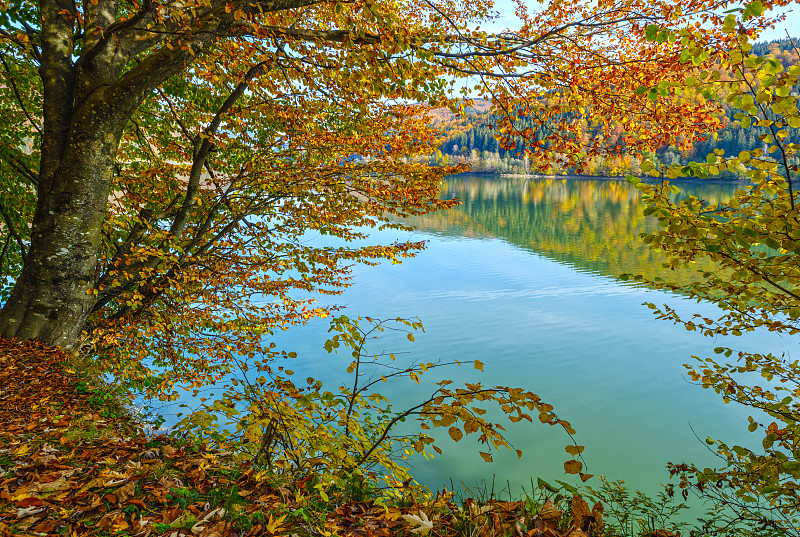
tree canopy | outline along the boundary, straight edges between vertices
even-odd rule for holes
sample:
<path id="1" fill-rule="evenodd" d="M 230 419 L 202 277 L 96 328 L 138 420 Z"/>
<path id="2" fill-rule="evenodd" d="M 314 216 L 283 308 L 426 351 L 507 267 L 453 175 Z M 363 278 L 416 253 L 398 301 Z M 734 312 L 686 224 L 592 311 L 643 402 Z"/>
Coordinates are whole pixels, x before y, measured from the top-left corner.
<path id="1" fill-rule="evenodd" d="M 679 41 L 693 39 L 713 50 L 731 37 L 699 24 L 719 20 L 725 2 L 553 1 L 534 12 L 518 4 L 519 30 L 492 33 L 478 29 L 493 18 L 491 3 L 455 2 L 193 0 L 188 2 L 96 0 L 82 4 L 49 0 L 19 2 L 3 4 L 0 142 L 3 190 L 0 267 L 3 271 L 0 333 L 72 347 L 86 333 L 120 375 L 144 378 L 158 392 L 176 382 L 202 382 L 236 354 L 263 351 L 264 333 L 326 313 L 297 291 L 336 293 L 349 283 L 349 264 L 411 256 L 422 244 L 357 245 L 365 226 L 401 227 L 391 218 L 424 213 L 448 206 L 437 198 L 439 177 L 453 170 L 427 167 L 425 158 L 440 143 L 429 119 L 433 107 L 462 111 L 470 96 L 487 96 L 499 118 L 498 137 L 508 146 L 515 135 L 533 136 L 526 116 L 547 127 L 529 150 L 534 157 L 581 162 L 588 157 L 674 142 L 716 123 L 709 105 L 692 95 L 667 94 L 664 80 L 686 77 Z M 576 135 L 587 122 L 602 126 L 590 143 L 576 143 Z M 602 142 L 602 131 L 625 125 L 625 136 L 614 146 Z M 313 233 L 344 239 L 332 246 L 309 241 Z M 156 382 L 147 370 L 152 364 L 171 371 Z"/>

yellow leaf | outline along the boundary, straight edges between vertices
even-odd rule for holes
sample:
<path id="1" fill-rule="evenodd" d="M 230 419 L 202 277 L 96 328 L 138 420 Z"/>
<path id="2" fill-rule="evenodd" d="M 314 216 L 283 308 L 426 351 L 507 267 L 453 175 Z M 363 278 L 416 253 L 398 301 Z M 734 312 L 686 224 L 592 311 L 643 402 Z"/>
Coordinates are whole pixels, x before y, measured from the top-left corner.
<path id="1" fill-rule="evenodd" d="M 23 456 L 31 452 L 32 451 L 32 447 L 31 446 L 27 444 L 22 444 L 17 450 L 13 452 L 13 454 L 19 456 Z"/>
<path id="2" fill-rule="evenodd" d="M 459 428 L 453 427 L 449 428 L 449 433 L 452 439 L 457 442 L 463 437 L 463 434 Z"/>
<path id="3" fill-rule="evenodd" d="M 491 454 L 484 452 L 479 452 L 480 456 L 487 462 L 492 462 L 493 460 Z"/>
<path id="4" fill-rule="evenodd" d="M 569 445 L 565 446 L 565 451 L 571 455 L 576 456 L 580 455 L 584 450 L 585 448 L 584 446 L 572 445 Z"/>
<path id="5" fill-rule="evenodd" d="M 476 369 L 483 371 L 484 365 L 481 361 L 477 360 L 474 363 L 475 370 Z"/>
<path id="6" fill-rule="evenodd" d="M 265 527 L 266 531 L 273 534 L 278 533 L 287 515 L 283 515 L 274 520 L 271 514 L 269 520 Z"/>

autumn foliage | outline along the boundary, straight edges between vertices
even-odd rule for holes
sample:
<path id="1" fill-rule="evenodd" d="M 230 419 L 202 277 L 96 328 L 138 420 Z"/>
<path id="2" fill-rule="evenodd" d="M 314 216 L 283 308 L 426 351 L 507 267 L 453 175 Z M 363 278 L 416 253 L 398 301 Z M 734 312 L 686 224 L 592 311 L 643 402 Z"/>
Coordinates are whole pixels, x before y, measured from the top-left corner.
<path id="1" fill-rule="evenodd" d="M 473 440 L 478 446 L 478 454 L 487 463 L 497 449 L 514 450 L 519 458 L 523 452 L 513 447 L 505 437 L 505 426 L 497 420 L 502 417 L 513 423 L 536 421 L 563 429 L 570 437 L 565 449 L 570 457 L 563 465 L 568 474 L 578 474 L 584 481 L 593 476 L 585 472 L 581 457 L 584 447 L 577 444 L 572 437 L 575 431 L 570 424 L 555 413 L 553 407 L 531 391 L 505 386 L 486 386 L 478 382 L 467 382 L 462 386 L 453 386 L 453 381 L 426 382 L 422 377 L 431 370 L 462 365 L 456 360 L 431 362 L 402 360 L 391 353 L 373 353 L 370 346 L 386 331 L 406 331 L 409 340 L 414 340 L 413 330 L 422 329 L 421 322 L 402 319 L 349 318 L 342 316 L 333 319 L 330 330 L 334 335 L 324 344 L 328 352 L 349 355 L 349 383 L 332 390 L 313 377 L 295 381 L 289 362 L 272 358 L 253 362 L 239 361 L 237 374 L 223 384 L 224 388 L 216 398 L 200 398 L 200 403 L 177 424 L 173 432 L 178 436 L 206 442 L 219 448 L 231 450 L 235 458 L 284 475 L 301 476 L 315 475 L 334 486 L 347 490 L 355 482 L 384 488 L 387 496 L 400 494 L 414 483 L 406 462 L 415 453 L 427 457 L 442 453 L 442 439 Z M 420 396 L 406 407 L 397 408 L 378 391 L 390 382 L 411 384 Z M 408 419 L 416 427 L 399 430 Z M 482 371 L 483 364 L 476 360 L 471 366 Z"/>
<path id="2" fill-rule="evenodd" d="M 226 378 L 233 387 L 180 424 L 188 440 L 235 449 L 239 460 L 285 472 L 317 472 L 340 479 L 391 477 L 403 469 L 394 465 L 391 428 L 401 417 L 416 417 L 424 427 L 446 427 L 454 441 L 472 432 L 484 446 L 508 448 L 499 425 L 482 416 L 482 402 L 493 402 L 513 421 L 538 421 L 572 429 L 528 389 L 470 384 L 456 389 L 443 382 L 412 411 L 390 414 L 381 398 L 357 383 L 329 392 L 314 379 L 294 384 L 278 363 L 290 356 L 272 344 L 270 334 L 336 311 L 313 303 L 313 293 L 337 295 L 350 283 L 353 263 L 401 262 L 424 246 L 420 243 L 373 244 L 366 241 L 370 229 L 405 229 L 402 218 L 445 209 L 454 203 L 438 199 L 440 178 L 458 169 L 429 167 L 426 158 L 441 141 L 429 118 L 436 107 L 461 115 L 474 96 L 491 101 L 500 141 L 510 148 L 513 134 L 533 138 L 533 130 L 517 129 L 516 117 L 534 118 L 546 134 L 531 142 L 531 160 L 541 168 L 556 160 L 580 167 L 593 158 L 678 143 L 718 125 L 714 105 L 689 81 L 692 68 L 700 69 L 764 23 L 759 5 L 735 32 L 723 22 L 727 1 L 553 0 L 534 13 L 518 2 L 519 28 L 493 33 L 477 28 L 493 20 L 490 2 L 444 1 L 191 0 L 187 2 L 96 0 L 82 5 L 54 0 L 0 4 L 0 103 L 0 185 L 13 196 L 0 200 L 2 222 L 0 335 L 60 345 L 90 354 L 101 372 L 128 392 L 175 400 L 181 388 L 196 389 Z M 338 317 L 336 328 L 360 368 L 365 330 Z M 588 478 L 579 459 L 583 447 L 570 442 L 565 471 Z M 400 443 L 419 453 L 435 441 L 424 431 Z M 413 382 L 427 366 L 425 362 L 399 368 Z M 258 372 L 241 390 L 230 375 Z M 88 486 L 80 500 L 96 503 Z M 230 419 L 233 433 L 215 426 Z M 369 474 L 371 456 L 382 469 Z M 604 141 L 609 132 L 617 133 L 614 145 Z M 380 418 L 365 426 L 372 411 Z"/>
<path id="3" fill-rule="evenodd" d="M 535 13 L 518 4 L 519 29 L 490 33 L 476 28 L 494 18 L 489 4 L 462 2 L 399 4 L 388 2 L 260 2 L 201 0 L 185 4 L 109 0 L 61 9 L 54 0 L 4 10 L 2 95 L 9 112 L 2 118 L 3 182 L 14 199 L 3 204 L 3 268 L 9 276 L 1 322 L 3 334 L 74 346 L 81 338 L 96 349 L 116 377 L 147 393 L 170 397 L 174 385 L 199 385 L 224 372 L 236 355 L 264 352 L 268 333 L 330 312 L 313 304 L 305 291 L 336 293 L 348 284 L 351 263 L 402 259 L 422 247 L 418 244 L 366 246 L 350 243 L 370 227 L 398 227 L 394 219 L 447 207 L 437 199 L 439 178 L 452 170 L 429 167 L 417 158 L 431 154 L 439 141 L 427 119 L 433 106 L 461 112 L 471 97 L 487 97 L 500 120 L 496 130 L 501 140 L 516 133 L 515 117 L 533 117 L 546 134 L 532 143 L 534 163 L 545 168 L 552 159 L 580 164 L 594 157 L 655 147 L 690 137 L 714 124 L 713 107 L 694 96 L 668 93 L 668 82 L 686 78 L 680 41 L 690 39 L 705 47 L 725 47 L 727 36 L 707 28 L 720 20 L 724 2 L 553 2 Z M 624 131 L 613 147 L 604 141 L 605 133 Z M 308 241 L 315 234 L 335 239 L 325 243 Z"/>
<path id="4" fill-rule="evenodd" d="M 647 185 L 630 178 L 644 194 L 646 213 L 658 218 L 660 229 L 644 235 L 645 243 L 664 252 L 672 270 L 697 270 L 695 281 L 680 284 L 671 278 L 649 280 L 649 284 L 717 305 L 716 313 L 687 315 L 667 306 L 650 305 L 657 315 L 709 336 L 737 335 L 758 330 L 794 337 L 800 330 L 800 274 L 799 270 L 800 234 L 797 188 L 800 146 L 788 140 L 789 130 L 800 127 L 797 90 L 800 79 L 800 67 L 751 53 L 752 43 L 740 23 L 760 14 L 760 4 L 751 3 L 738 15 L 730 14 L 721 28 L 732 40 L 726 51 L 707 50 L 716 60 L 686 80 L 685 85 L 741 110 L 735 116 L 743 129 L 760 128 L 757 145 L 732 155 L 716 149 L 704 161 L 660 169 L 653 165 L 650 173 L 671 178 L 686 176 L 708 178 L 729 170 L 748 179 L 729 199 L 713 202 L 692 196 L 678 202 L 672 195 L 676 189 L 667 183 Z M 742 531 L 770 535 L 798 535 L 797 511 L 800 504 L 800 433 L 798 429 L 800 369 L 791 355 L 741 351 L 727 343 L 716 348 L 714 357 L 699 357 L 687 367 L 690 378 L 704 388 L 713 389 L 726 403 L 734 402 L 753 409 L 746 427 L 761 436 L 761 448 L 731 445 L 722 440 L 707 439 L 722 461 L 717 468 L 701 468 L 689 463 L 672 465 L 671 472 L 680 476 L 684 497 L 693 492 L 711 501 L 719 514 L 708 518 L 704 530 L 722 534 Z"/>

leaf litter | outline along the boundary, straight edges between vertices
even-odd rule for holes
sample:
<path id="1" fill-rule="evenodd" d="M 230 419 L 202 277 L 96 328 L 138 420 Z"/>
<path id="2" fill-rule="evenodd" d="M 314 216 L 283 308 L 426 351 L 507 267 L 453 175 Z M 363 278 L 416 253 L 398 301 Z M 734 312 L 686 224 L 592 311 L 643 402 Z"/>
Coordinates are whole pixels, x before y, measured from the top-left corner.
<path id="1" fill-rule="evenodd" d="M 355 501 L 342 493 L 322 502 L 309 477 L 279 484 L 264 473 L 203 446 L 181 444 L 177 439 L 146 434 L 143 427 L 129 416 L 103 416 L 85 383 L 69 366 L 65 353 L 37 342 L 0 339 L 0 537 L 13 535 L 58 536 L 123 535 L 138 537 L 195 537 L 320 536 L 387 537 L 395 535 L 457 535 L 535 537 L 579 537 L 604 535 L 603 508 L 599 502 L 591 509 L 582 497 L 575 495 L 568 509 L 560 510 L 549 499 L 533 510 L 522 501 L 476 500 L 469 498 L 457 505 L 451 492 L 437 493 L 434 498 L 418 499 L 413 493 L 386 504 L 377 498 Z M 675 537 L 667 531 L 658 537 Z M 81 427 L 92 434 L 80 434 Z"/>

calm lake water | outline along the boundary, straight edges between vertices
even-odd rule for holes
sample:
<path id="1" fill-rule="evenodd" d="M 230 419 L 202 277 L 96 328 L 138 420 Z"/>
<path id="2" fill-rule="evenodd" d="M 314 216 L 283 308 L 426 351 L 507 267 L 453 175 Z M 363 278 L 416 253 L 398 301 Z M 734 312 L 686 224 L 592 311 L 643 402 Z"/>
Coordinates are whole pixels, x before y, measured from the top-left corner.
<path id="1" fill-rule="evenodd" d="M 371 347 L 373 351 L 409 352 L 407 356 L 427 362 L 439 359 L 480 360 L 486 365 L 483 375 L 468 365 L 441 374 L 456 380 L 526 387 L 539 395 L 576 428 L 576 441 L 585 446 L 586 471 L 625 481 L 629 486 L 653 493 L 668 479 L 665 463 L 689 461 L 712 465 L 713 457 L 702 441 L 707 436 L 750 445 L 759 439 L 746 431 L 748 409 L 723 403 L 715 394 L 690 383 L 682 366 L 694 355 L 713 356 L 712 348 L 727 343 L 742 349 L 793 353 L 794 342 L 763 333 L 724 340 L 706 338 L 654 317 L 642 302 L 668 303 L 684 312 L 714 312 L 711 308 L 668 294 L 616 281 L 619 273 L 661 273 L 660 258 L 641 244 L 638 234 L 656 223 L 641 217 L 640 194 L 624 181 L 584 179 L 532 179 L 461 175 L 447 181 L 442 196 L 463 200 L 460 208 L 418 219 L 416 233 L 374 233 L 375 242 L 396 239 L 428 240 L 428 249 L 403 264 L 356 268 L 355 285 L 332 302 L 344 305 L 349 316 L 420 317 L 426 328 L 413 345 L 401 337 L 388 336 Z M 430 461 L 412 460 L 416 479 L 433 488 L 495 480 L 495 491 L 508 485 L 517 492 L 537 478 L 564 479 L 566 433 L 556 428 L 524 422 L 507 427 L 510 440 L 525 453 L 521 460 L 511 453 L 496 453 L 494 463 L 483 463 L 470 436 L 456 444 L 448 439 L 441 442 L 444 454 Z M 291 364 L 298 376 L 309 373 L 335 386 L 345 378 L 346 358 L 326 354 L 321 347 L 328 335 L 325 319 L 279 335 L 277 343 L 301 356 Z M 406 384 L 380 387 L 400 407 L 426 396 L 431 387 Z M 682 190 L 713 200 L 729 197 L 737 187 L 730 184 L 680 183 Z"/>

